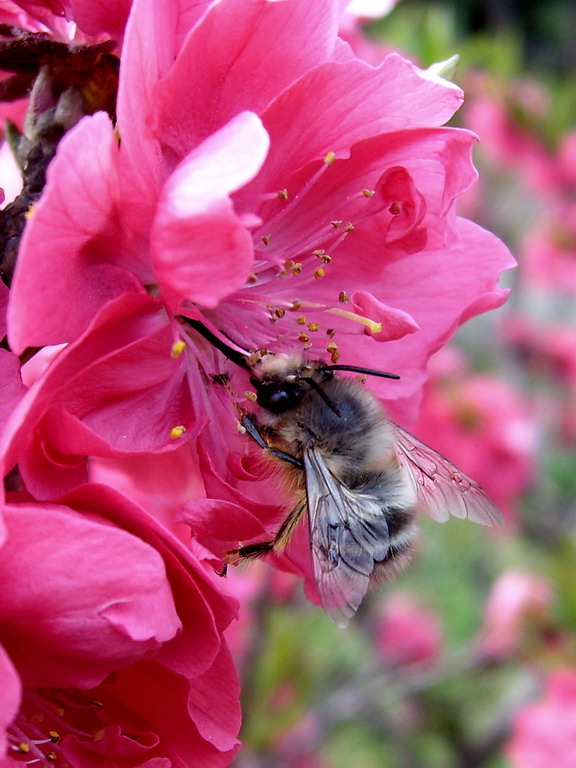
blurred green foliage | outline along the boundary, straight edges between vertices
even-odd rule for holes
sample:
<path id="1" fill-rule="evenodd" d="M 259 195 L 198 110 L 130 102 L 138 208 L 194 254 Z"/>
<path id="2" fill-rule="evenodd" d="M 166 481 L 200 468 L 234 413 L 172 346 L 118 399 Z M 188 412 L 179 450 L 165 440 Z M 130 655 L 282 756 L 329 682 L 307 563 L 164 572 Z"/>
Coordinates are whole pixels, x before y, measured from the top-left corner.
<path id="1" fill-rule="evenodd" d="M 573 44 L 576 33 L 576 4 L 567 0 L 547 3 L 525 2 L 516 4 L 467 2 L 422 2 L 418 0 L 401 0 L 391 14 L 369 25 L 366 31 L 372 38 L 407 54 L 425 68 L 458 53 L 461 60 L 454 80 L 459 83 L 459 76 L 472 68 L 480 68 L 511 84 L 519 77 L 534 76 L 545 86 L 550 98 L 552 119 L 535 125 L 528 114 L 519 115 L 519 121 L 529 127 L 551 147 L 565 131 L 574 127 L 576 116 L 576 49 Z"/>

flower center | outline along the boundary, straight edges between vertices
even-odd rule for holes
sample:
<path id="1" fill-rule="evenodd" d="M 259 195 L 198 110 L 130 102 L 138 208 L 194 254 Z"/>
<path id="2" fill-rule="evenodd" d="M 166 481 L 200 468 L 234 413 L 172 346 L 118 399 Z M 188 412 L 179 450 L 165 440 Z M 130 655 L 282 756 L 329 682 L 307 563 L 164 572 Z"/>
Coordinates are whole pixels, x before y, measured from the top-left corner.
<path id="1" fill-rule="evenodd" d="M 69 768 L 71 764 L 64 754 L 62 742 L 65 736 L 74 735 L 85 741 L 94 743 L 103 740 L 105 733 L 98 715 L 103 705 L 91 697 L 88 692 L 48 689 L 31 690 L 24 688 L 22 705 L 19 713 L 8 729 L 8 753 L 13 759 L 26 765 L 51 766 L 59 766 Z"/>
<path id="2" fill-rule="evenodd" d="M 234 328 L 239 326 L 239 310 L 245 309 L 243 327 L 246 333 L 242 339 L 233 339 L 239 344 L 256 349 L 270 344 L 293 346 L 296 339 L 309 356 L 329 353 L 334 361 L 338 353 L 333 337 L 342 328 L 356 333 L 361 328 L 377 334 L 382 328 L 374 319 L 358 313 L 353 306 L 345 308 L 340 305 L 350 303 L 349 293 L 340 285 L 333 288 L 334 263 L 338 264 L 338 250 L 347 238 L 355 236 L 356 224 L 385 207 L 390 209 L 388 216 L 392 219 L 401 209 L 401 203 L 375 197 L 375 191 L 365 188 L 355 188 L 350 180 L 346 189 L 339 190 L 338 173 L 342 174 L 343 164 L 332 179 L 336 160 L 335 152 L 328 152 L 318 167 L 303 178 L 295 177 L 292 181 L 294 191 L 285 188 L 276 193 L 264 195 L 260 215 L 263 223 L 254 234 L 256 256 L 253 271 L 244 289 L 226 302 L 230 310 L 229 325 L 224 318 L 228 311 L 222 305 L 219 309 L 220 327 Z M 271 339 L 271 325 L 275 326 Z"/>

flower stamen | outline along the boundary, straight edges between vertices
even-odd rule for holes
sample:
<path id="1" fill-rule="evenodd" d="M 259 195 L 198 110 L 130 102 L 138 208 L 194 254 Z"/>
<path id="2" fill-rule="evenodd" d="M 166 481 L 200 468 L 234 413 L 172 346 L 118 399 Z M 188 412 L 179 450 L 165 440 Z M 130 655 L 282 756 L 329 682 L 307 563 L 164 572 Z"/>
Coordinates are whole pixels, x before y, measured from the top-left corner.
<path id="1" fill-rule="evenodd" d="M 329 314 L 335 315 L 361 324 L 368 328 L 370 332 L 376 334 L 381 332 L 382 328 L 382 324 L 362 315 L 339 308 L 331 308 L 326 311 Z"/>

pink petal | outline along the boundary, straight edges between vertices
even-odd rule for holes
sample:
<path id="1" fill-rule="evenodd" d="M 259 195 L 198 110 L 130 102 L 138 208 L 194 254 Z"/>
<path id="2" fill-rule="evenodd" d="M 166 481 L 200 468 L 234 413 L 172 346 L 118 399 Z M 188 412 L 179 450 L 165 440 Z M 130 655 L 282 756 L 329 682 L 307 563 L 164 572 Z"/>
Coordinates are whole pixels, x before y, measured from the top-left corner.
<path id="1" fill-rule="evenodd" d="M 157 277 L 166 298 L 171 299 L 177 311 L 182 300 L 192 301 L 204 307 L 215 307 L 223 297 L 244 285 L 253 262 L 253 241 L 242 220 L 234 211 L 229 195 L 250 180 L 258 171 L 268 151 L 268 138 L 259 120 L 253 113 L 243 112 L 223 128 L 211 136 L 185 159 L 170 177 L 163 190 L 159 203 L 152 234 L 152 255 Z"/>
<path id="2" fill-rule="evenodd" d="M 220 632 L 228 626 L 237 613 L 237 605 L 234 599 L 224 593 L 220 578 L 212 572 L 208 572 L 189 549 L 185 546 L 161 524 L 141 509 L 106 486 L 85 485 L 79 488 L 65 498 L 66 503 L 86 509 L 106 508 L 109 521 L 123 530 L 135 534 L 163 556 L 178 615 L 182 622 L 182 630 L 169 642 L 164 644 L 156 656 L 163 664 L 179 674 L 193 678 L 209 669 L 220 649 Z"/>
<path id="3" fill-rule="evenodd" d="M 129 178 L 124 194 L 152 213 L 161 185 L 169 171 L 162 155 L 162 147 L 159 136 L 151 128 L 157 112 L 159 84 L 167 77 L 186 38 L 208 7 L 212 4 L 212 0 L 181 0 L 167 3 L 163 0 L 135 0 L 129 20 L 122 52 L 121 70 L 117 106 L 118 122 L 121 129 L 123 143 L 122 156 L 124 170 L 128 172 Z M 192 144 L 188 143 L 179 158 L 190 152 Z"/>
<path id="4" fill-rule="evenodd" d="M 267 176 L 287 179 L 292 171 L 332 151 L 340 158 L 348 157 L 353 143 L 381 134 L 423 127 L 429 128 L 442 125 L 461 106 L 463 95 L 459 88 L 428 81 L 414 65 L 397 54 L 390 54 L 376 70 L 357 59 L 343 64 L 329 62 L 308 73 L 279 96 L 261 116 L 270 136 L 273 150 L 262 172 Z"/>
<path id="5" fill-rule="evenodd" d="M 161 739 L 154 751 L 160 755 L 169 757 L 176 766 L 201 766 L 205 768 L 226 768 L 240 745 L 235 738 L 238 726 L 237 708 L 226 708 L 231 719 L 221 724 L 221 733 L 204 728 L 206 735 L 200 732 L 195 720 L 202 713 L 188 703 L 195 683 L 170 671 L 155 661 L 139 663 L 119 672 L 109 684 L 102 685 L 98 690 L 98 698 L 104 704 L 102 711 L 109 722 L 117 724 L 126 732 L 139 731 L 147 727 Z M 212 685 L 212 702 L 220 708 L 221 689 L 237 690 L 236 676 L 230 668 L 219 665 L 223 673 Z M 232 746 L 224 752 L 219 745 L 227 743 Z M 217 737 L 217 743 L 213 743 L 211 735 Z M 227 739 L 223 736 L 227 730 Z"/>
<path id="6" fill-rule="evenodd" d="M 117 41 L 121 41 L 132 2 L 132 0 L 101 0 L 97 3 L 87 0 L 69 0 L 63 3 L 68 11 L 67 17 L 74 20 L 82 31 L 89 35 L 95 36 L 106 33 Z"/>
<path id="7" fill-rule="evenodd" d="M 213 552 L 223 554 L 224 550 L 232 547 L 233 543 L 243 540 L 247 540 L 263 536 L 266 532 L 264 525 L 256 516 L 240 505 L 219 499 L 196 499 L 185 504 L 179 516 L 179 520 L 188 524 L 194 536 Z"/>
<path id="8" fill-rule="evenodd" d="M 370 293 L 366 291 L 357 291 L 351 297 L 352 306 L 357 314 L 364 316 L 382 325 L 381 331 L 372 334 L 377 341 L 392 341 L 419 330 L 419 325 L 409 313 L 385 304 L 377 299 Z"/>
<path id="9" fill-rule="evenodd" d="M 141 284 L 128 269 L 139 270 L 144 278 L 147 272 L 141 268 L 141 254 L 131 234 L 124 229 L 118 210 L 118 182 L 115 165 L 118 148 L 112 125 L 106 114 L 99 113 L 84 119 L 64 137 L 49 168 L 46 188 L 27 225 L 21 242 L 18 261 L 12 286 L 8 315 L 10 347 L 19 355 L 27 346 L 41 346 L 69 341 L 85 328 L 99 308 L 110 299 L 125 292 L 142 292 Z"/>
<path id="10" fill-rule="evenodd" d="M 161 643 L 173 637 L 180 626 L 161 557 L 153 548 L 122 530 L 62 506 L 23 503 L 7 505 L 4 511 L 8 534 L 0 563 L 3 597 L 2 607 L 3 641 L 28 686 L 89 687 L 96 684 L 112 671 L 157 649 Z"/>
<path id="11" fill-rule="evenodd" d="M 6 453 L 7 466 L 11 466 L 28 444 L 33 430 L 49 409 L 64 405 L 71 415 L 82 419 L 86 427 L 118 450 L 130 452 L 137 444 L 140 450 L 148 450 L 152 444 L 171 450 L 175 446 L 169 431 L 177 424 L 192 425 L 188 387 L 178 387 L 184 372 L 181 361 L 171 358 L 170 351 L 173 340 L 165 317 L 156 301 L 143 295 L 125 294 L 104 307 L 97 315 L 88 331 L 76 342 L 59 353 L 43 377 L 33 385 L 14 411 L 2 437 L 0 453 Z M 77 446 L 81 436 L 72 430 L 64 432 L 54 425 L 62 451 Z M 147 429 L 142 429 L 142 408 L 146 409 Z M 123 413 L 125 424 L 118 420 Z M 137 442 L 131 447 L 132 438 Z"/>
<path id="12" fill-rule="evenodd" d="M 0 748 L 2 756 L 6 753 L 7 749 L 6 729 L 12 722 L 16 716 L 20 707 L 21 699 L 21 683 L 17 672 L 4 648 L 0 644 L 0 690 L 2 694 L 0 697 Z M 15 761 L 13 765 L 18 765 Z"/>
<path id="13" fill-rule="evenodd" d="M 236 737 L 242 719 L 238 699 L 240 688 L 236 680 L 234 664 L 227 646 L 223 644 L 220 653 L 208 671 L 194 680 L 189 697 L 189 711 L 201 735 L 218 749 L 224 752 L 234 749 L 238 744 Z"/>
<path id="14" fill-rule="evenodd" d="M 20 366 L 19 359 L 10 352 L 0 348 L 0 432 L 2 432 L 7 421 L 18 403 L 27 391 L 22 383 L 20 375 Z"/>
<path id="15" fill-rule="evenodd" d="M 195 29 L 191 32 L 170 73 L 160 82 L 157 92 L 160 99 L 156 127 L 157 133 L 174 151 L 177 157 L 183 157 L 191 148 L 244 109 L 260 113 L 272 99 L 305 72 L 328 58 L 333 48 L 337 29 L 338 13 L 333 0 L 294 0 L 283 2 L 226 0 L 214 4 Z M 194 82 L 194 99 L 190 98 L 189 85 Z"/>

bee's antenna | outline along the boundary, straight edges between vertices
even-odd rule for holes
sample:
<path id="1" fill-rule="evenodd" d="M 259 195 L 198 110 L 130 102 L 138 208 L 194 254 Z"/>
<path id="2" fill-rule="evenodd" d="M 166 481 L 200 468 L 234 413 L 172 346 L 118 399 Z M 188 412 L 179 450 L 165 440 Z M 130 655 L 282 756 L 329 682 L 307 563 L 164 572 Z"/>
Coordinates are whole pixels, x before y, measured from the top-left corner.
<path id="1" fill-rule="evenodd" d="M 341 417 L 341 413 L 335 404 L 328 396 L 323 390 L 319 384 L 312 378 L 308 377 L 298 377 L 298 380 L 306 382 L 324 401 L 333 412 L 339 417 Z"/>
<path id="2" fill-rule="evenodd" d="M 348 371 L 366 375 L 370 375 L 398 380 L 401 378 L 399 375 L 391 373 L 349 365 L 323 365 L 321 369 L 323 371 Z"/>
<path id="3" fill-rule="evenodd" d="M 244 355 L 233 349 L 226 344 L 214 334 L 201 322 L 184 316 L 181 316 L 184 321 L 193 328 L 214 347 L 227 357 L 232 362 L 250 373 L 252 370 Z"/>

